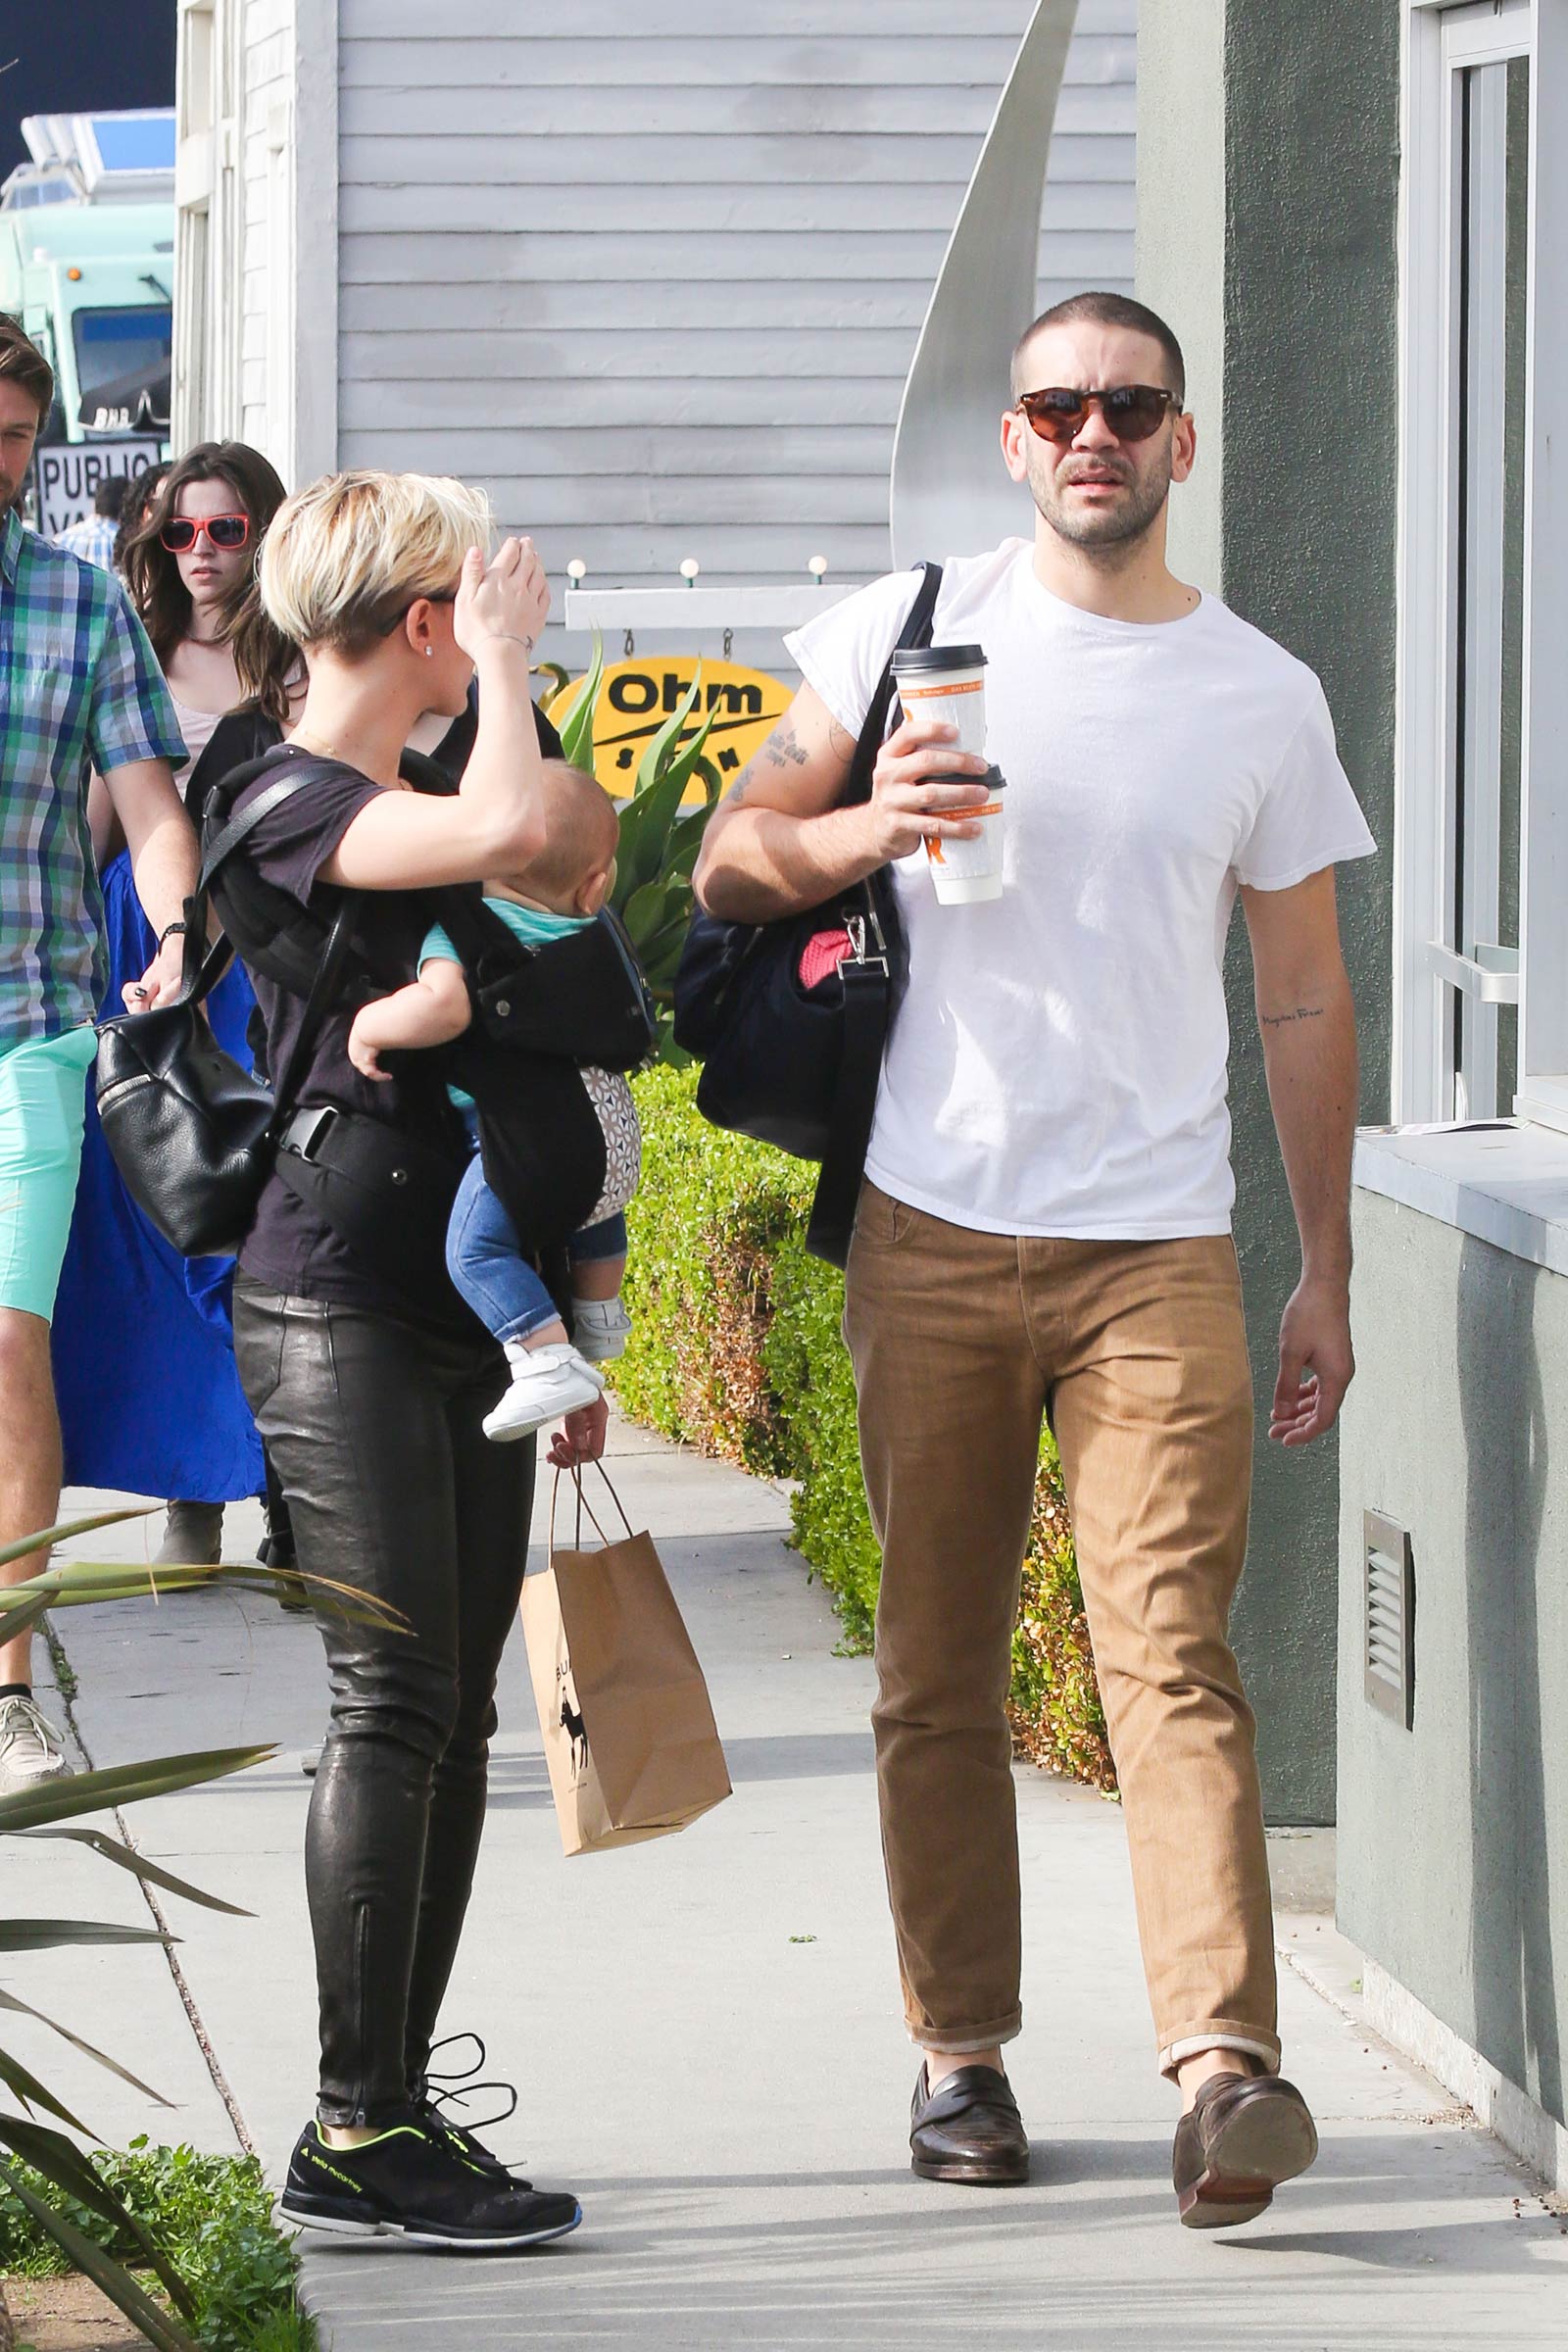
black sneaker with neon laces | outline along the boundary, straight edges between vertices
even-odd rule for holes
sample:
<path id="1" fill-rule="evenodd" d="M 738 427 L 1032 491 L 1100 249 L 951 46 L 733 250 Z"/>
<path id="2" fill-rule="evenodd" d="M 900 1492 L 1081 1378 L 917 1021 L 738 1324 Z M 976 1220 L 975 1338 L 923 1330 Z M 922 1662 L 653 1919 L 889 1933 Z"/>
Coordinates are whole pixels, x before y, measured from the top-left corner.
<path id="1" fill-rule="evenodd" d="M 427 2246 L 466 2251 L 513 2251 L 548 2241 L 576 2230 L 583 2217 L 573 2195 L 535 2191 L 530 2184 L 468 2158 L 449 2135 L 413 2111 L 369 2140 L 347 2150 L 328 2145 L 318 2123 L 308 2124 L 295 2147 L 278 2209 L 285 2220 L 303 2229 L 346 2235 L 397 2237 Z"/>

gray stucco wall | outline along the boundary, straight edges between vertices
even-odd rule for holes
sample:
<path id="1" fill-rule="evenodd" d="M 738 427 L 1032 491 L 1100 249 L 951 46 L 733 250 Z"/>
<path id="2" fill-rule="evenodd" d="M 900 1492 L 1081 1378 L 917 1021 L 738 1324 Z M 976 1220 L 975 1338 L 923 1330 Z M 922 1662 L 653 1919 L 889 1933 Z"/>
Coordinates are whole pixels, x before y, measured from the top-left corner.
<path id="1" fill-rule="evenodd" d="M 1354 1333 L 1361 1373 L 1345 1414 L 1342 1450 L 1339 1918 L 1344 1931 L 1463 2039 L 1558 2120 L 1568 2123 L 1557 2023 L 1568 2010 L 1568 1584 L 1561 1573 L 1568 1531 L 1568 1450 L 1553 1436 L 1568 1426 L 1568 1282 L 1399 1204 L 1357 1192 Z M 1369 1705 L 1362 1690 L 1362 1512 L 1371 1507 L 1410 1532 L 1416 1575 L 1415 1708 L 1410 1732 Z"/>
<path id="2" fill-rule="evenodd" d="M 1342 757 L 1380 845 L 1379 857 L 1342 871 L 1339 905 L 1362 1045 L 1362 1120 L 1387 1116 L 1391 954 L 1396 422 L 1396 232 L 1399 10 L 1395 0 L 1320 0 L 1308 11 L 1289 0 L 1144 0 L 1140 21 L 1138 293 L 1169 317 L 1190 350 L 1196 403 L 1219 390 L 1218 433 L 1208 424 L 1209 456 L 1184 493 L 1177 556 L 1187 549 L 1202 585 L 1217 543 L 1219 591 L 1234 608 L 1319 671 L 1336 720 Z M 1252 1538 L 1233 1631 L 1256 1708 L 1266 1808 L 1279 1824 L 1332 1820 L 1337 1442 L 1287 1455 L 1260 1436 L 1255 1464 Z M 1278 1317 L 1299 1270 L 1296 1232 L 1268 1107 L 1244 929 L 1238 919 L 1229 956 L 1238 1244 L 1244 1275 L 1261 1432 L 1275 1375 Z M 1212 61 L 1217 47 L 1223 64 L 1219 103 Z"/>

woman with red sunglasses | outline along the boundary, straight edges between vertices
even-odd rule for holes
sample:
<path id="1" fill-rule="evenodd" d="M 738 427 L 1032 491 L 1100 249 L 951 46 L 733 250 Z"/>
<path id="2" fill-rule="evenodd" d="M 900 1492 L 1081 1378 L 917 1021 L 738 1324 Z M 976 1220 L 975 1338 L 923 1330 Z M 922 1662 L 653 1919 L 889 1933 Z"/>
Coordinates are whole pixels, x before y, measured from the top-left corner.
<path id="1" fill-rule="evenodd" d="M 235 1375 L 229 1310 L 231 1260 L 179 1258 L 131 1202 L 104 1145 L 90 1105 L 82 1170 L 54 1331 L 55 1363 L 69 1482 L 171 1497 L 159 1560 L 206 1562 L 220 1558 L 225 1503 L 263 1491 L 263 1452 Z M 288 725 L 305 684 L 301 656 L 262 612 L 255 573 L 261 542 L 285 494 L 268 459 L 240 442 L 199 444 L 172 466 L 124 539 L 120 565 L 169 685 L 188 754 L 185 789 L 220 718 L 240 705 L 277 730 Z M 95 778 L 88 805 L 100 862 L 111 968 L 107 1004 L 120 1010 L 120 982 L 144 968 L 145 926 L 122 847 L 113 839 L 106 798 Z M 247 977 L 236 963 L 215 990 L 207 1007 L 219 1044 L 246 1064 L 254 1000 Z M 279 1528 L 267 1556 L 286 1565 L 287 1547 Z"/>
<path id="2" fill-rule="evenodd" d="M 285 494 L 281 480 L 264 455 L 240 442 L 201 443 L 172 465 L 141 525 L 127 540 L 123 560 L 126 583 L 167 678 L 193 768 L 220 717 L 243 701 L 256 701 L 268 715 L 286 725 L 293 701 L 304 695 L 304 672 L 299 654 L 266 619 L 257 591 L 256 570 L 261 542 Z"/>

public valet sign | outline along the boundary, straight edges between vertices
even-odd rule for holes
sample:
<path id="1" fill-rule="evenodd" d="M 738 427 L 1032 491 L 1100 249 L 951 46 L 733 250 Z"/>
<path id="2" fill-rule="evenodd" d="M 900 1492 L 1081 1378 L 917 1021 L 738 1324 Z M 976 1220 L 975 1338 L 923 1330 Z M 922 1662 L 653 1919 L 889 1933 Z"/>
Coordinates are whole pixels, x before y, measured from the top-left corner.
<path id="1" fill-rule="evenodd" d="M 163 443 L 158 434 L 131 434 L 117 436 L 100 436 L 79 445 L 62 442 L 37 446 L 34 457 L 38 532 L 47 539 L 91 513 L 98 484 L 115 475 L 135 476 L 160 463 Z"/>
<path id="2" fill-rule="evenodd" d="M 681 740 L 689 740 L 711 712 L 714 717 L 705 753 L 725 782 L 733 778 L 755 754 L 788 707 L 792 690 L 769 675 L 729 662 L 683 656 L 630 659 L 605 667 L 595 717 L 595 773 L 609 792 L 622 798 L 634 792 L 638 767 L 648 746 L 678 709 L 701 668 L 701 689 Z M 579 678 L 559 689 L 546 705 L 548 714 L 559 728 L 570 712 L 585 681 Z M 685 798 L 696 801 L 705 797 L 701 781 L 694 781 Z"/>

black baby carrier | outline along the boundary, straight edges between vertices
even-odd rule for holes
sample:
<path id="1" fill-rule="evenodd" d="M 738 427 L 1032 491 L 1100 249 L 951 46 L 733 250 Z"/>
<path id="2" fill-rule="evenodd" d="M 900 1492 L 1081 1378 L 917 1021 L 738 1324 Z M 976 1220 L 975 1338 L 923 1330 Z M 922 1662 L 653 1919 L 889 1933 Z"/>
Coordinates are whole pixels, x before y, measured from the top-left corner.
<path id="1" fill-rule="evenodd" d="M 607 908 L 587 927 L 534 949 L 525 948 L 487 906 L 476 883 L 418 894 L 454 943 L 468 983 L 474 1019 L 464 1036 L 446 1048 L 407 1054 L 396 1067 L 400 1084 L 416 1098 L 429 1088 L 418 1132 L 340 1103 L 282 1104 L 271 1138 L 274 1171 L 370 1267 L 414 1298 L 453 1305 L 444 1266 L 445 1226 L 466 1159 L 466 1139 L 445 1093 L 452 1082 L 474 1098 L 486 1180 L 506 1206 L 525 1247 L 548 1265 L 567 1237 L 588 1222 L 606 1186 L 606 1135 L 582 1076 L 586 1067 L 628 1073 L 648 1058 L 656 1034 L 654 1008 L 642 974 L 617 919 Z M 307 786 L 330 764 L 281 747 L 235 769 L 212 789 L 203 819 L 203 875 L 225 934 L 246 967 L 312 1005 L 325 993 L 323 1012 L 353 1010 L 410 977 L 381 967 L 361 929 L 362 894 L 318 889 L 319 906 L 305 907 L 237 854 L 262 805 Z M 443 769 L 416 754 L 405 754 L 401 772 L 416 789 L 450 795 L 453 782 Z M 268 784 L 237 816 L 235 803 L 262 777 Z"/>

